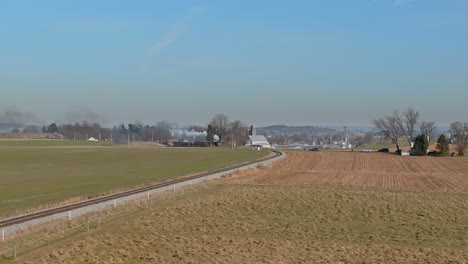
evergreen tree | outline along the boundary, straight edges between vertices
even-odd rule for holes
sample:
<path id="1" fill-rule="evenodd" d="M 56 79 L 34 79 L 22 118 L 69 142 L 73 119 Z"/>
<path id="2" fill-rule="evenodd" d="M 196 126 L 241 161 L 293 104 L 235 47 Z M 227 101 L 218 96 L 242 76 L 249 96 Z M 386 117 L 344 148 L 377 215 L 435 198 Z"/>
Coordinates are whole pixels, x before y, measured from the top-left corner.
<path id="1" fill-rule="evenodd" d="M 444 134 L 442 134 L 438 139 L 437 141 L 436 148 L 438 150 L 439 154 L 439 156 L 444 156 L 448 155 L 449 151 L 449 147 L 448 143 Z"/>
<path id="2" fill-rule="evenodd" d="M 415 155 L 422 156 L 426 155 L 427 154 L 427 150 L 429 146 L 429 143 L 426 136 L 424 135 L 418 135 L 415 140 L 413 150 Z"/>
<path id="3" fill-rule="evenodd" d="M 52 125 L 51 123 L 47 129 L 47 133 L 54 133 L 58 132 L 58 126 L 54 123 L 52 123 Z"/>

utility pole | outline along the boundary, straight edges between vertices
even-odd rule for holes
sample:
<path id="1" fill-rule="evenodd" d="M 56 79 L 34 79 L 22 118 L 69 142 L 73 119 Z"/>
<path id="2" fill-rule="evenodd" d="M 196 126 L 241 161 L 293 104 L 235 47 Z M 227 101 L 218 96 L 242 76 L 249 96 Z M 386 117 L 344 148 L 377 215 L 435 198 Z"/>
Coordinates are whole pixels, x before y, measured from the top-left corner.
<path id="1" fill-rule="evenodd" d="M 347 126 L 344 126 L 345 138 L 345 144 L 346 144 L 345 148 L 348 148 L 349 144 L 348 133 Z"/>

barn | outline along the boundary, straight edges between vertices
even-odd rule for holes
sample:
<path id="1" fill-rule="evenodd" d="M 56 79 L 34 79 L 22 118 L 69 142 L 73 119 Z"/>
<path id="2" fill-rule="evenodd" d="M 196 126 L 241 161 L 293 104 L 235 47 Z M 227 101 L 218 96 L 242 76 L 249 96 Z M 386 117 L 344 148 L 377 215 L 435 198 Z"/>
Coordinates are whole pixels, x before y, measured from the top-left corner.
<path id="1" fill-rule="evenodd" d="M 264 135 L 248 135 L 249 139 L 247 142 L 246 146 L 256 146 L 264 148 L 271 148 L 271 146 L 270 144 Z"/>

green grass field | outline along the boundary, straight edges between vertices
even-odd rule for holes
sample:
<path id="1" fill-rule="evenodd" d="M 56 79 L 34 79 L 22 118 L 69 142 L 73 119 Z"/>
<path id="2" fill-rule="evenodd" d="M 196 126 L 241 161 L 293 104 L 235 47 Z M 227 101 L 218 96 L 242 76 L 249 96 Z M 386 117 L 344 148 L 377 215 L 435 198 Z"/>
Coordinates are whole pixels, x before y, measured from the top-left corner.
<path id="1" fill-rule="evenodd" d="M 267 154 L 268 152 L 249 149 L 203 148 L 122 148 L 109 147 L 105 148 L 64 148 L 0 148 L 0 216 L 10 215 L 15 212 L 61 202 L 68 199 L 80 197 L 93 197 L 114 190 L 133 187 L 180 177 L 186 175 L 216 169 L 256 159 Z"/>
<path id="2" fill-rule="evenodd" d="M 11 139 L 6 140 L 0 140 L 0 147 L 56 147 L 79 146 L 111 146 L 114 144 L 111 142 L 102 141 L 98 142 L 81 140 L 75 140 L 77 141 L 71 140 L 28 140 L 16 139 L 18 140 Z"/>

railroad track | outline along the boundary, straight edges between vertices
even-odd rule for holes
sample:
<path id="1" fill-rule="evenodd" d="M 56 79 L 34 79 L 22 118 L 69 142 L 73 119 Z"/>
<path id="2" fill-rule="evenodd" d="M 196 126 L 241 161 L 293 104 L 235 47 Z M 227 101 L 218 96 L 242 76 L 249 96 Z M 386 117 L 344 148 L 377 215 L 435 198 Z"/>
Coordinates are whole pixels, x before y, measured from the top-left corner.
<path id="1" fill-rule="evenodd" d="M 10 226 L 53 215 L 92 205 L 110 201 L 120 198 L 161 188 L 191 180 L 205 177 L 210 175 L 235 169 L 272 159 L 282 155 L 282 153 L 278 151 L 273 151 L 276 155 L 263 158 L 262 159 L 233 166 L 228 167 L 212 171 L 198 174 L 162 183 L 143 187 L 126 191 L 104 196 L 86 200 L 66 205 L 39 211 L 14 217 L 3 220 L 0 221 L 0 229 Z"/>

